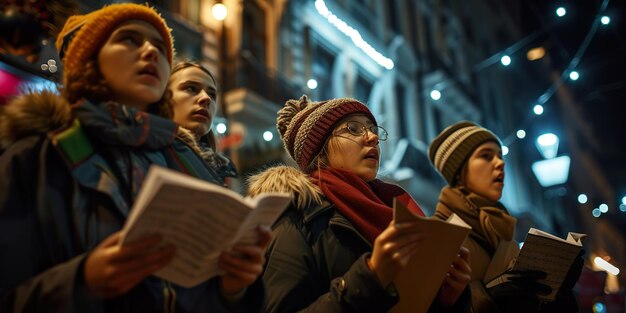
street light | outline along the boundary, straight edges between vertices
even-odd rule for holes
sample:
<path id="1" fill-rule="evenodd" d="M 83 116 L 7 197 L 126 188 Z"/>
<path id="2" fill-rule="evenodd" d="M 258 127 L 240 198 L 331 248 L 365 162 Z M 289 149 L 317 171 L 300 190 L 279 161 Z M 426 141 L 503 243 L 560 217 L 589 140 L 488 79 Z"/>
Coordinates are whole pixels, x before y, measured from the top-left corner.
<path id="1" fill-rule="evenodd" d="M 546 187 L 565 183 L 568 179 L 571 160 L 569 156 L 565 155 L 557 157 L 559 138 L 555 135 L 551 133 L 547 133 L 539 136 L 536 141 L 536 146 L 544 159 L 533 163 L 531 168 L 541 186 Z"/>

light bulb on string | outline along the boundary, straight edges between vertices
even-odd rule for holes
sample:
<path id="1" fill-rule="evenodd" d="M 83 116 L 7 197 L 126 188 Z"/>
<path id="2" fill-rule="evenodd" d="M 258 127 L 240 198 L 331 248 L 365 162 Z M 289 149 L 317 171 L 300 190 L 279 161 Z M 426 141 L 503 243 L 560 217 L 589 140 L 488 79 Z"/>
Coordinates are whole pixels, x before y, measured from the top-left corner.
<path id="1" fill-rule="evenodd" d="M 573 81 L 574 81 L 578 80 L 580 76 L 578 72 L 576 71 L 571 71 L 569 74 L 569 78 Z"/>
<path id="2" fill-rule="evenodd" d="M 602 16 L 600 21 L 603 25 L 607 25 L 609 24 L 611 20 L 609 16 Z"/>
<path id="3" fill-rule="evenodd" d="M 536 115 L 540 115 L 543 114 L 544 110 L 543 106 L 539 104 L 537 104 L 533 107 L 533 111 Z"/>
<path id="4" fill-rule="evenodd" d="M 556 9 L 556 12 L 557 16 L 562 17 L 566 15 L 566 9 L 564 7 L 560 7 Z"/>

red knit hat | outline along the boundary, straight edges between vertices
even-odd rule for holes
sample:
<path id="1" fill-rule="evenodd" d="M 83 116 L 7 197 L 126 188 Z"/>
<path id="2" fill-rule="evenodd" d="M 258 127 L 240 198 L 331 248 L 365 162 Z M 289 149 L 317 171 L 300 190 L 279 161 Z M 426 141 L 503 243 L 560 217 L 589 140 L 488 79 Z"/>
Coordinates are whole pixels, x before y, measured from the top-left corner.
<path id="1" fill-rule="evenodd" d="M 366 115 L 372 122 L 376 124 L 376 120 L 368 108 L 362 103 L 357 100 L 349 98 L 340 98 L 317 102 L 310 102 L 306 96 L 302 96 L 299 100 L 289 100 L 285 103 L 285 107 L 278 112 L 277 123 L 277 128 L 280 134 L 286 149 L 291 156 L 302 170 L 306 170 L 322 149 L 337 123 L 348 115 L 359 113 Z"/>

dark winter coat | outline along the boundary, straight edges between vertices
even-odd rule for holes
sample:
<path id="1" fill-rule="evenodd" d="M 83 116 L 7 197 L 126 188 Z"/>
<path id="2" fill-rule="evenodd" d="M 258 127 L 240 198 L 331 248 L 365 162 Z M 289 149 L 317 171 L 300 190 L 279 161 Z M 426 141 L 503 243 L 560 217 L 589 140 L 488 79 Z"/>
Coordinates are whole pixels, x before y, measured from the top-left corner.
<path id="1" fill-rule="evenodd" d="M 249 288 L 243 300 L 249 307 L 232 308 L 219 297 L 217 278 L 191 288 L 181 288 L 150 276 L 126 294 L 112 299 L 96 301 L 87 296 L 83 275 L 83 264 L 91 249 L 112 233 L 121 229 L 127 216 L 149 166 L 155 164 L 189 174 L 221 185 L 221 178 L 199 158 L 187 145 L 176 139 L 177 126 L 171 121 L 114 103 L 91 103 L 85 100 L 72 108 L 61 98 L 49 92 L 20 97 L 4 109 L 0 117 L 0 141 L 7 149 L 0 157 L 0 256 L 0 312 L 163 312 L 175 308 L 176 312 L 225 312 L 234 309 L 261 311 L 263 295 L 261 280 Z"/>
<path id="2" fill-rule="evenodd" d="M 355 228 L 346 217 L 339 213 L 332 203 L 328 202 L 316 186 L 309 181 L 308 176 L 294 168 L 279 165 L 250 178 L 250 194 L 255 195 L 264 192 L 290 192 L 293 196 L 293 203 L 274 225 L 273 239 L 267 251 L 267 261 L 263 277 L 267 294 L 267 312 L 387 312 L 399 301 L 392 284 L 387 290 L 381 286 L 373 272 L 369 269 L 367 262 L 373 247 Z M 430 311 L 434 312 L 440 310 L 433 305 Z"/>

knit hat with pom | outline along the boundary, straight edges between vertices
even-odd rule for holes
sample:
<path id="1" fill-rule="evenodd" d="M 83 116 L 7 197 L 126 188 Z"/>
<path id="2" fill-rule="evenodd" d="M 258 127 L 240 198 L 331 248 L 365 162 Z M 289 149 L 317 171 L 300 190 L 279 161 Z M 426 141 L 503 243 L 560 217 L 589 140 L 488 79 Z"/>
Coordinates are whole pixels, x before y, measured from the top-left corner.
<path id="1" fill-rule="evenodd" d="M 331 134 L 336 124 L 345 117 L 352 114 L 359 113 L 366 115 L 373 123 L 377 122 L 368 108 L 362 103 L 357 100 L 349 98 L 340 98 L 317 102 L 310 102 L 306 96 L 302 96 L 299 100 L 289 100 L 285 103 L 285 107 L 278 112 L 277 123 L 277 128 L 287 151 L 303 171 L 307 170 L 311 163 L 322 150 L 327 140 Z"/>
<path id="2" fill-rule="evenodd" d="M 471 122 L 463 121 L 452 125 L 443 130 L 432 142 L 429 147 L 428 155 L 430 160 L 436 169 L 453 188 L 456 185 L 458 176 L 463 166 L 477 147 L 486 142 L 491 141 L 495 142 L 501 146 L 501 143 L 497 136 L 490 131 Z"/>
<path id="3" fill-rule="evenodd" d="M 131 20 L 137 20 L 144 21 L 152 25 L 159 33 L 163 39 L 166 49 L 165 54 L 171 68 L 174 56 L 173 40 L 170 29 L 163 18 L 153 8 L 143 5 L 128 3 L 122 4 L 112 4 L 84 15 L 74 15 L 67 20 L 56 40 L 56 46 L 63 64 L 63 84 L 67 86 L 69 77 L 81 72 L 86 62 L 91 59 L 106 42 L 111 34 L 119 24 Z"/>

